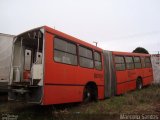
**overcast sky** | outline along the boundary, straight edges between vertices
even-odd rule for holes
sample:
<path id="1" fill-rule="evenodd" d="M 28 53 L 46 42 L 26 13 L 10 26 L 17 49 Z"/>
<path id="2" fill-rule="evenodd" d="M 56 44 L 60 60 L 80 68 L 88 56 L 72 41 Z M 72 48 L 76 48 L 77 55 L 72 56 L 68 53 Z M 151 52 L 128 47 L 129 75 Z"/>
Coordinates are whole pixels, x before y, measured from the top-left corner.
<path id="1" fill-rule="evenodd" d="M 0 0 L 0 33 L 12 34 L 16 35 L 30 29 L 41 26 L 46 25 L 66 33 L 90 43 L 93 44 L 93 41 L 97 41 L 99 47 L 109 50 L 123 51 L 127 51 L 129 52 L 133 51 L 136 47 L 140 46 L 145 48 L 149 51 L 153 53 L 155 51 L 160 51 L 160 0 Z"/>

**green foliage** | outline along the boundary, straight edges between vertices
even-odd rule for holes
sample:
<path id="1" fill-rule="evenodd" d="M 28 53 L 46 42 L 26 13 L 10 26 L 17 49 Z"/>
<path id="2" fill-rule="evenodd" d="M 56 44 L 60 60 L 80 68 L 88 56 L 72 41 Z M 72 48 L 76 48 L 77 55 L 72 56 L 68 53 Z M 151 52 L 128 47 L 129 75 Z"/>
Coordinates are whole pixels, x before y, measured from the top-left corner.
<path id="1" fill-rule="evenodd" d="M 149 53 L 145 48 L 141 47 L 137 47 L 134 51 L 133 49 L 133 53 L 142 53 L 149 54 Z"/>

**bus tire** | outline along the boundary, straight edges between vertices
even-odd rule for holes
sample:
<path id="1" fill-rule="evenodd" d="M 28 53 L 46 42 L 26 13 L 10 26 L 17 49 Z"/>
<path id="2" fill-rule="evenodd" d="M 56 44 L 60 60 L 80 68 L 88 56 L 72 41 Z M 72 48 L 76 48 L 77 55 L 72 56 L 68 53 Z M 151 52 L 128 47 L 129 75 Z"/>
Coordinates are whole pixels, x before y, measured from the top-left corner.
<path id="1" fill-rule="evenodd" d="M 138 78 L 136 82 L 136 88 L 137 90 L 141 90 L 143 86 L 142 79 L 140 78 Z"/>
<path id="2" fill-rule="evenodd" d="M 92 86 L 88 85 L 84 88 L 83 98 L 83 102 L 86 103 L 88 103 L 93 101 L 97 101 L 98 97 L 97 87 L 96 86 Z"/>

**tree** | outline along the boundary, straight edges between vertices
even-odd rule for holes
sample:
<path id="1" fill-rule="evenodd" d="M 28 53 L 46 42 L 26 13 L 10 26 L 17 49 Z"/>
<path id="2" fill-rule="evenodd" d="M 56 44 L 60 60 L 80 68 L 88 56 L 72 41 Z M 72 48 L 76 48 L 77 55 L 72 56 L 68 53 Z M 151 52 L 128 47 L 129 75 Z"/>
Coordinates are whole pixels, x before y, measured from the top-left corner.
<path id="1" fill-rule="evenodd" d="M 145 48 L 141 47 L 137 47 L 134 51 L 133 49 L 133 53 L 142 53 L 149 54 L 149 53 Z"/>

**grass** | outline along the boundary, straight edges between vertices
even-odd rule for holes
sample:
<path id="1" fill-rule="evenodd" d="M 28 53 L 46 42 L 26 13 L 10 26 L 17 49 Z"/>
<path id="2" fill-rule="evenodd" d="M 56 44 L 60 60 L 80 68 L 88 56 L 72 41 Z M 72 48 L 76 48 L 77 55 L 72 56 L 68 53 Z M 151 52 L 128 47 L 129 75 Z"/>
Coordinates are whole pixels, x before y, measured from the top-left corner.
<path id="1" fill-rule="evenodd" d="M 138 91 L 133 91 L 120 96 L 115 96 L 111 98 L 103 100 L 97 102 L 93 102 L 88 104 L 83 104 L 79 103 L 73 104 L 66 104 L 53 106 L 49 106 L 29 105 L 24 103 L 10 102 L 1 102 L 0 105 L 0 114 L 6 113 L 10 114 L 14 114 L 19 116 L 18 119 L 21 120 L 33 120 L 31 119 L 38 120 L 53 120 L 51 119 L 64 120 L 68 119 L 73 120 L 80 120 L 78 119 L 87 120 L 91 119 L 93 120 L 102 119 L 102 120 L 107 118 L 110 119 L 118 119 L 121 113 L 122 114 L 155 114 L 160 116 L 160 85 L 153 85 L 148 87 L 147 87 L 142 90 Z"/>
<path id="2" fill-rule="evenodd" d="M 152 86 L 148 87 L 143 89 L 144 90 L 137 91 L 133 91 L 120 96 L 115 96 L 109 99 L 103 100 L 97 103 L 91 103 L 87 105 L 84 105 L 80 106 L 78 110 L 77 109 L 77 108 L 70 109 L 69 111 L 73 112 L 77 111 L 83 113 L 90 114 L 112 114 L 129 113 L 137 113 L 142 112 L 144 111 L 145 113 L 149 111 L 150 112 L 156 113 L 157 112 L 152 109 L 154 109 L 154 105 L 160 105 L 160 86 Z M 149 108 L 151 109 L 148 109 Z"/>

